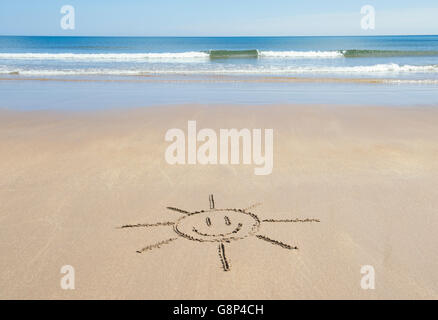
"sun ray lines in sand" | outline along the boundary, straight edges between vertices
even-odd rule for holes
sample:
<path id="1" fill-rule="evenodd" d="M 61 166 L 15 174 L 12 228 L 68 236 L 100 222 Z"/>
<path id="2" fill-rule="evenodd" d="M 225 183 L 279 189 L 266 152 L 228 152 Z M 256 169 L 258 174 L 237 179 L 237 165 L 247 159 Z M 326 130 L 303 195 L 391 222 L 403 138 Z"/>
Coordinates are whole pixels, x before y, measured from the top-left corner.
<path id="1" fill-rule="evenodd" d="M 142 252 L 151 250 L 157 248 L 161 248 L 162 245 L 168 244 L 178 239 L 179 238 L 169 238 L 169 239 L 162 241 L 159 242 L 155 244 L 151 245 L 149 245 L 141 249 L 142 250 L 137 250 L 137 253 L 142 253 Z"/>
<path id="2" fill-rule="evenodd" d="M 161 222 L 150 224 L 137 224 L 125 225 L 119 228 L 155 227 L 160 226 L 172 226 L 174 231 L 178 237 L 168 239 L 145 247 L 137 252 L 140 253 L 154 249 L 159 249 L 163 245 L 168 244 L 180 238 L 201 243 L 218 243 L 218 253 L 223 271 L 231 271 L 231 266 L 230 261 L 226 254 L 226 246 L 233 241 L 239 240 L 254 236 L 258 239 L 288 250 L 298 250 L 298 247 L 273 239 L 258 233 L 260 228 L 263 223 L 293 223 L 320 222 L 320 219 L 308 218 L 280 219 L 266 219 L 260 220 L 251 210 L 261 205 L 261 203 L 255 203 L 245 209 L 231 208 L 216 208 L 214 197 L 212 193 L 209 196 L 209 209 L 190 212 L 176 207 L 166 207 L 169 210 L 184 214 L 175 221 Z"/>
<path id="3" fill-rule="evenodd" d="M 171 226 L 175 224 L 174 222 L 157 222 L 159 223 L 150 224 L 146 223 L 142 224 L 136 224 L 124 225 L 120 227 L 118 227 L 119 229 L 130 228 L 145 227 L 149 227 L 166 226 Z"/>
<path id="4" fill-rule="evenodd" d="M 177 208 L 173 207 L 165 207 L 169 210 L 174 211 L 180 213 L 187 214 L 185 215 L 190 215 L 191 213 L 187 211 Z"/>
<path id="5" fill-rule="evenodd" d="M 320 220 L 319 219 L 307 218 L 303 219 L 298 218 L 294 219 L 263 219 L 262 222 L 275 223 L 294 223 L 301 222 L 299 223 L 312 222 L 318 222 L 319 224 Z"/>
<path id="6" fill-rule="evenodd" d="M 218 247 L 218 252 L 220 260 L 222 264 L 223 270 L 226 271 L 230 271 L 230 263 L 227 258 L 225 254 L 225 245 L 222 243 L 220 243 Z"/>
<path id="7" fill-rule="evenodd" d="M 283 248 L 291 250 L 298 250 L 298 247 L 296 246 L 292 246 L 290 245 L 277 240 L 275 240 L 263 235 L 256 235 L 257 238 L 265 241 L 270 243 L 274 245 L 277 245 Z"/>
<path id="8" fill-rule="evenodd" d="M 210 195 L 209 196 L 210 209 L 214 209 L 215 207 L 214 199 L 212 194 Z"/>

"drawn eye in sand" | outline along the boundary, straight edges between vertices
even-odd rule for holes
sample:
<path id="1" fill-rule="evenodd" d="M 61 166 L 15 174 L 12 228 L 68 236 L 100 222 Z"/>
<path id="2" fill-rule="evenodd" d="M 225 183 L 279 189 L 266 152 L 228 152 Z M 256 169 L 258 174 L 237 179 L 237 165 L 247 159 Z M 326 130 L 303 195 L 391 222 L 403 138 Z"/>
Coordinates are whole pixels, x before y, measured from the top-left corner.
<path id="1" fill-rule="evenodd" d="M 192 212 L 173 207 L 167 207 L 167 209 L 180 213 L 181 217 L 173 222 L 163 222 L 152 224 L 143 224 L 125 225 L 119 228 L 157 227 L 160 226 L 172 226 L 176 235 L 177 236 L 145 247 L 136 252 L 140 253 L 157 248 L 181 238 L 202 243 L 218 243 L 218 252 L 222 267 L 226 271 L 230 271 L 230 262 L 226 254 L 226 247 L 229 243 L 249 237 L 265 241 L 285 249 L 297 251 L 298 247 L 275 240 L 259 233 L 259 229 L 263 223 L 321 222 L 317 219 L 286 219 L 282 220 L 268 219 L 260 220 L 259 217 L 250 211 L 261 204 L 256 204 L 244 209 L 217 209 L 215 206 L 213 195 L 209 195 L 210 209 Z"/>

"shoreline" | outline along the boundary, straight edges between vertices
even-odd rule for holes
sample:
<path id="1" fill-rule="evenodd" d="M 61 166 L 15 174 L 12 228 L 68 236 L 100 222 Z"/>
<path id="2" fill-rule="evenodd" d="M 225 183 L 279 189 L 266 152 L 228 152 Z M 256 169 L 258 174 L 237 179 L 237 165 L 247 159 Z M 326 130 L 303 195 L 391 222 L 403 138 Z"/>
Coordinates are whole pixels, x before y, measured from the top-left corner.
<path id="1" fill-rule="evenodd" d="M 397 78 L 377 78 L 365 77 L 361 78 L 343 77 L 324 77 L 316 76 L 312 77 L 298 76 L 270 75 L 250 75 L 244 74 L 228 75 L 220 74 L 184 73 L 166 74 L 144 73 L 146 74 L 120 75 L 104 75 L 100 74 L 80 75 L 71 75 L 72 78 L 53 76 L 42 77 L 36 76 L 22 76 L 18 74 L 14 74 L 9 77 L 0 77 L 0 81 L 21 81 L 62 82 L 93 82 L 148 83 L 245 83 L 315 83 L 374 84 L 396 85 L 403 84 L 433 85 L 438 84 L 438 79 L 419 79 Z M 194 79 L 178 79 L 181 77 L 191 77 Z M 112 77 L 117 77 L 114 79 L 107 79 Z M 201 80 L 196 78 L 201 76 Z M 141 79 L 143 78 L 152 78 L 150 79 Z M 177 79 L 171 77 L 172 76 L 176 77 Z"/>

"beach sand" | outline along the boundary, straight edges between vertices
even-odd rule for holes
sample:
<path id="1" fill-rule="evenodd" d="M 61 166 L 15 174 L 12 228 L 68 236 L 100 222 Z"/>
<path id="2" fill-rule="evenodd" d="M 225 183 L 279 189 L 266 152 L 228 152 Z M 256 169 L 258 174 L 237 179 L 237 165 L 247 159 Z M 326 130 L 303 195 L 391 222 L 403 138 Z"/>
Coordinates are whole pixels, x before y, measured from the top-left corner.
<path id="1" fill-rule="evenodd" d="M 438 109 L 425 107 L 271 106 L 221 106 L 185 105 L 102 111 L 0 111 L 0 299 L 325 299 L 438 298 Z M 274 128 L 274 167 L 271 175 L 255 176 L 253 165 L 197 165 L 173 166 L 166 163 L 164 156 L 168 143 L 163 139 L 167 130 L 173 128 L 187 129 L 187 120 L 196 120 L 199 128 Z M 169 205 L 190 212 L 209 209 L 209 194 L 214 194 L 215 207 L 244 209 L 256 203 L 262 204 L 249 210 L 262 219 L 316 218 L 321 222 L 262 222 L 258 234 L 298 247 L 292 251 L 254 236 L 224 244 L 231 271 L 224 272 L 218 252 L 218 243 L 193 241 L 178 236 L 170 225 L 151 227 L 118 229 L 124 224 L 173 222 L 185 214 L 166 209 Z M 361 268 L 366 264 L 375 268 L 375 290 L 361 289 Z M 75 290 L 63 290 L 60 286 L 63 265 L 72 265 L 75 271 Z M 145 247 L 174 237 L 178 239 L 142 253 L 135 252 Z"/>

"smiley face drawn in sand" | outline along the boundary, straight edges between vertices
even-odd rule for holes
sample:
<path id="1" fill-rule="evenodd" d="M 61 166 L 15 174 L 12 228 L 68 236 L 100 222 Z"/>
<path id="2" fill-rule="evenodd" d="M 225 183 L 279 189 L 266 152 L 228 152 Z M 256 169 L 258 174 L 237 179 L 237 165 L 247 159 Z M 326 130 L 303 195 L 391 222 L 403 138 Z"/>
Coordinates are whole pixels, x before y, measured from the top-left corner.
<path id="1" fill-rule="evenodd" d="M 173 207 L 166 208 L 184 215 L 174 222 L 163 222 L 152 224 L 143 224 L 125 225 L 120 228 L 171 226 L 178 237 L 171 238 L 145 247 L 137 252 L 140 253 L 157 248 L 181 238 L 202 243 L 218 243 L 218 254 L 224 271 L 230 271 L 230 263 L 225 253 L 225 244 L 253 236 L 257 239 L 263 240 L 279 247 L 290 250 L 296 250 L 299 248 L 270 238 L 264 235 L 258 233 L 262 223 L 295 222 L 321 222 L 317 219 L 286 219 L 282 220 L 268 219 L 260 220 L 259 217 L 250 211 L 260 204 L 256 204 L 244 209 L 216 209 L 215 206 L 213 195 L 209 195 L 210 209 L 192 212 Z"/>
<path id="2" fill-rule="evenodd" d="M 239 240 L 255 234 L 258 230 L 260 226 L 260 221 L 256 215 L 242 210 L 234 209 L 212 209 L 179 218 L 174 226 L 174 231 L 179 235 L 190 240 L 212 242 L 229 242 L 233 240 Z"/>

